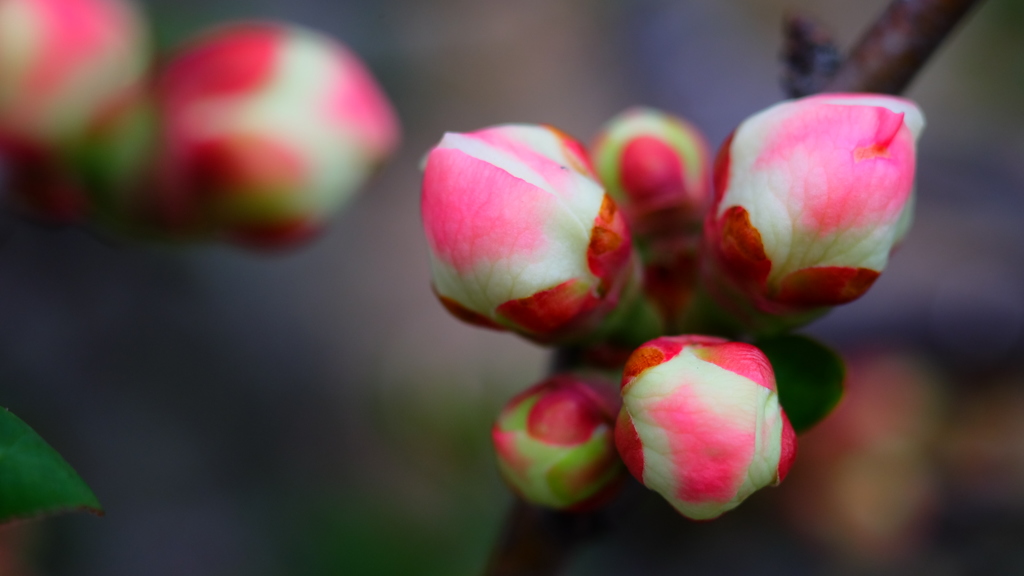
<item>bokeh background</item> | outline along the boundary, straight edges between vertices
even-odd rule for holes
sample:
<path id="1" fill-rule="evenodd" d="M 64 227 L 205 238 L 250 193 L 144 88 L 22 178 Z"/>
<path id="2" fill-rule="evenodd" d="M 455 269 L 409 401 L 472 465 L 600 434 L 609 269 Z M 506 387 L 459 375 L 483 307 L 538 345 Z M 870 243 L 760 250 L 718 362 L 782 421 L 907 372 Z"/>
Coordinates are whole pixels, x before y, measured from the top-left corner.
<path id="1" fill-rule="evenodd" d="M 509 121 L 551 123 L 587 141 L 607 118 L 633 103 L 653 105 L 685 116 L 704 129 L 715 147 L 742 118 L 780 99 L 780 22 L 786 10 L 805 10 L 825 21 L 845 48 L 883 8 L 884 0 L 149 0 L 145 2 L 161 52 L 210 25 L 237 19 L 276 17 L 335 34 L 365 58 L 397 105 L 406 133 L 400 153 L 322 237 L 302 250 L 266 256 L 227 247 L 167 248 L 122 243 L 77 229 L 47 228 L 6 215 L 0 216 L 0 401 L 30 423 L 78 469 L 107 508 L 106 518 L 68 515 L 0 530 L 0 570 L 12 576 L 455 575 L 480 572 L 511 499 L 497 476 L 488 441 L 490 422 L 503 402 L 545 373 L 547 352 L 515 338 L 460 325 L 433 301 L 418 213 L 418 160 L 445 130 L 465 131 Z M 792 478 L 714 523 L 691 523 L 658 498 L 633 489 L 616 525 L 574 557 L 569 574 L 1024 574 L 1024 33 L 1024 1 L 988 0 L 925 69 L 908 93 L 924 108 L 929 124 L 920 145 L 918 222 L 871 293 L 808 329 L 851 358 L 850 394 L 835 418 L 806 436 Z"/>

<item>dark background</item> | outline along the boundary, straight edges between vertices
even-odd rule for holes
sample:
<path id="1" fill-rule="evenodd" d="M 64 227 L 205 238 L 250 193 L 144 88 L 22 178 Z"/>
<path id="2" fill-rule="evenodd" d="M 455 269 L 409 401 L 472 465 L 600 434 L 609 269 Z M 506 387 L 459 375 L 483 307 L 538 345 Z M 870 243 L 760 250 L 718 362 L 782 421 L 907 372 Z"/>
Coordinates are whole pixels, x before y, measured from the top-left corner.
<path id="1" fill-rule="evenodd" d="M 607 118 L 632 104 L 650 104 L 685 116 L 704 129 L 714 148 L 742 118 L 780 99 L 780 20 L 787 9 L 806 10 L 828 23 L 843 47 L 879 14 L 885 1 L 806 0 L 151 0 L 145 3 L 161 51 L 210 25 L 240 18 L 281 18 L 336 35 L 364 57 L 391 96 L 404 123 L 405 139 L 397 156 L 317 241 L 295 252 L 266 256 L 221 246 L 171 248 L 117 243 L 76 229 L 50 229 L 5 216 L 0 221 L 0 401 L 33 426 L 75 466 L 105 505 L 107 517 L 55 517 L 0 532 L 1 547 L 33 559 L 26 575 L 137 576 L 475 574 L 482 567 L 511 498 L 495 472 L 487 431 L 501 403 L 544 373 L 547 352 L 511 336 L 474 329 L 451 319 L 432 298 L 418 211 L 418 160 L 445 130 L 464 131 L 511 121 L 553 124 L 587 142 Z M 906 528 L 888 506 L 861 506 L 855 489 L 849 507 L 881 519 L 894 551 L 865 546 L 836 519 L 836 536 L 825 538 L 791 507 L 786 483 L 713 523 L 688 523 L 659 499 L 632 492 L 627 517 L 575 558 L 570 574 L 975 574 L 1024 572 L 1024 398 L 1024 267 L 1024 1 L 989 0 L 922 73 L 907 94 L 921 105 L 929 122 L 920 144 L 918 222 L 872 292 L 809 329 L 856 359 L 877 350 L 926 367 L 925 395 L 943 408 L 925 414 L 927 437 L 909 450 L 927 480 L 929 503 L 921 520 Z M 896 473 L 882 466 L 863 485 L 898 485 Z M 798 461 L 794 475 L 817 465 L 812 457 Z M 810 514 L 830 522 L 826 507 Z"/>

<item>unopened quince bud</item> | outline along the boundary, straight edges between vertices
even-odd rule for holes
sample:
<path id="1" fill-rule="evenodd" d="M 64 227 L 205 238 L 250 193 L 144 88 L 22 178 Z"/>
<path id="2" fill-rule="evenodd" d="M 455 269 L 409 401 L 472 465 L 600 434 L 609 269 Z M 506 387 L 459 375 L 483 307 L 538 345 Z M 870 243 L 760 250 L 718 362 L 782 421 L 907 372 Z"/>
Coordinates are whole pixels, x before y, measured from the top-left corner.
<path id="1" fill-rule="evenodd" d="M 511 488 L 524 499 L 532 503 L 559 509 L 582 510 L 599 506 L 612 497 L 621 485 L 625 471 L 614 444 L 614 415 L 618 404 L 613 393 L 604 394 L 597 383 L 592 384 L 575 375 L 561 374 L 552 377 L 530 388 L 511 400 L 501 413 L 492 430 L 492 437 L 497 454 L 500 472 Z"/>
<path id="2" fill-rule="evenodd" d="M 157 160 L 160 216 L 169 227 L 188 232 L 206 228 L 241 244 L 259 247 L 279 247 L 300 241 L 319 231 L 332 213 L 349 198 L 398 143 L 398 124 L 390 103 L 362 62 L 345 47 L 322 34 L 294 26 L 268 22 L 235 24 L 208 33 L 177 54 L 159 77 L 155 93 L 163 127 Z"/>
<path id="3" fill-rule="evenodd" d="M 681 514 L 696 520 L 712 519 L 737 506 L 757 489 L 782 482 L 795 456 L 796 436 L 779 404 L 772 368 L 767 358 L 755 346 L 707 336 L 668 336 L 651 341 L 636 350 L 625 366 L 622 383 L 623 406 L 615 430 L 617 448 L 631 473 L 647 487 L 663 495 Z"/>
<path id="4" fill-rule="evenodd" d="M 49 149 L 55 149 L 73 143 L 100 107 L 141 78 L 149 58 L 146 34 L 132 4 L 116 0 L 0 0 L 0 143 Z"/>
<path id="5" fill-rule="evenodd" d="M 915 142 L 925 123 L 922 114 L 911 101 L 889 96 L 866 94 L 825 94 L 777 104 L 745 120 L 723 145 L 716 162 L 714 180 L 715 200 L 705 228 L 705 284 L 717 302 L 757 332 L 772 332 L 802 324 L 827 311 L 829 307 L 850 302 L 865 293 L 884 269 L 891 250 L 909 225 L 915 170 Z"/>
<path id="6" fill-rule="evenodd" d="M 627 216 L 627 220 L 636 235 L 645 237 L 673 233 L 682 228 L 695 228 L 703 220 L 710 195 L 710 169 L 706 142 L 701 132 L 683 119 L 654 109 L 638 107 L 629 109 L 610 120 L 596 139 L 592 149 L 594 164 L 602 182 Z"/>
<path id="7" fill-rule="evenodd" d="M 639 247 L 644 269 L 644 293 L 657 308 L 669 332 L 678 332 L 697 284 L 700 231 L 710 201 L 711 183 L 707 143 L 700 131 L 684 119 L 650 108 L 636 107 L 627 110 L 610 120 L 596 139 L 592 149 L 596 168 L 609 193 L 621 206 Z"/>
<path id="8" fill-rule="evenodd" d="M 447 309 L 462 320 L 485 327 L 512 330 L 541 343 L 563 343 L 587 337 L 608 318 L 636 274 L 631 239 L 624 219 L 594 176 L 582 145 L 553 128 L 533 125 L 504 125 L 466 134 L 448 133 L 427 155 L 423 180 L 422 213 L 430 254 L 434 291 Z"/>
<path id="9" fill-rule="evenodd" d="M 74 164 L 76 157 L 86 144 L 83 140 L 90 123 L 124 91 L 142 80 L 150 56 L 147 35 L 133 4 L 116 0 L 0 0 L 0 154 L 7 159 L 13 203 L 30 215 L 52 223 L 76 223 L 88 213 L 88 199 Z"/>

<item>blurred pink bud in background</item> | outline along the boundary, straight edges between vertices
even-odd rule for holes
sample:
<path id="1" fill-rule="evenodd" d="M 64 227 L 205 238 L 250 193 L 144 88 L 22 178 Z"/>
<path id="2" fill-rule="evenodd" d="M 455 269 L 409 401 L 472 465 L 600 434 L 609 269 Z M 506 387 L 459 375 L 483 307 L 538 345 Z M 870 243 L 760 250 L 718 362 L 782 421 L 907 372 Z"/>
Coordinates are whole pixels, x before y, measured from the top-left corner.
<path id="1" fill-rule="evenodd" d="M 53 147 L 69 144 L 78 137 L 100 108 L 123 91 L 136 84 L 142 76 L 149 57 L 146 33 L 132 5 L 116 0 L 0 0 L 0 144 Z"/>
<path id="2" fill-rule="evenodd" d="M 622 382 L 623 407 L 616 426 L 616 445 L 630 472 L 644 485 L 665 497 L 681 514 L 696 520 L 712 519 L 733 508 L 760 488 L 782 482 L 796 455 L 796 436 L 779 404 L 773 370 L 765 354 L 752 345 L 708 336 L 670 336 L 654 339 L 636 350 L 625 366 Z"/>
<path id="3" fill-rule="evenodd" d="M 799 531 L 839 555 L 845 569 L 856 566 L 877 568 L 914 555 L 927 541 L 932 524 L 936 521 L 939 481 L 935 452 L 942 424 L 943 382 L 933 367 L 917 356 L 891 351 L 856 355 L 849 359 L 846 395 L 833 414 L 801 438 L 801 458 L 781 494 L 787 511 Z"/>
<path id="4" fill-rule="evenodd" d="M 631 239 L 623 216 L 595 178 L 581 144 L 549 126 L 505 125 L 466 134 L 448 133 L 426 158 L 422 198 L 422 215 L 430 253 L 434 290 L 445 307 L 458 318 L 479 326 L 512 330 L 541 343 L 561 343 L 588 337 L 610 316 L 636 275 Z"/>
<path id="5" fill-rule="evenodd" d="M 88 200 L 79 181 L 67 166 L 79 152 L 89 125 L 115 100 L 142 81 L 150 57 L 147 33 L 133 5 L 119 0 L 0 0 L 0 152 L 10 163 L 12 200 L 31 214 L 52 222 L 69 223 L 82 219 L 88 209 Z"/>
<path id="6" fill-rule="evenodd" d="M 398 146 L 399 126 L 391 104 L 363 63 L 349 50 L 327 36 L 295 26 L 273 23 L 234 24 L 209 32 L 177 53 L 158 78 L 156 97 L 162 124 L 157 161 L 159 193 L 156 209 L 161 222 L 183 232 L 218 233 L 242 244 L 264 247 L 286 246 L 317 233 L 340 206 L 352 197 L 376 166 Z"/>

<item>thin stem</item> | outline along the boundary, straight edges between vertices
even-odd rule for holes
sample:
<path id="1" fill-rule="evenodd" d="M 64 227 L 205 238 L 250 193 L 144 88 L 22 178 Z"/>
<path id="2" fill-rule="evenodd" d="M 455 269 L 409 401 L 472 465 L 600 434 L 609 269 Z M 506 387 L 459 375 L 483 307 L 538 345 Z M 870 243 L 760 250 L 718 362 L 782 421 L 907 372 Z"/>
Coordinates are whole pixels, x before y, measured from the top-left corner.
<path id="1" fill-rule="evenodd" d="M 892 94 L 902 93 L 935 50 L 974 6 L 982 0 L 895 0 L 864 35 L 852 50 L 834 77 L 823 89 L 828 92 L 872 92 Z"/>
<path id="2" fill-rule="evenodd" d="M 789 97 L 801 97 L 819 92 L 835 75 L 842 63 L 842 56 L 831 35 L 821 24 L 806 14 L 790 14 L 785 17 L 783 23 L 783 33 L 784 43 L 782 56 L 784 64 L 782 83 L 783 90 Z"/>
<path id="3" fill-rule="evenodd" d="M 486 576 L 555 576 L 560 572 L 577 546 L 603 531 L 604 523 L 602 513 L 597 511 L 578 513 L 556 511 L 528 504 L 517 498 L 508 515 L 504 529 L 485 572 Z"/>

